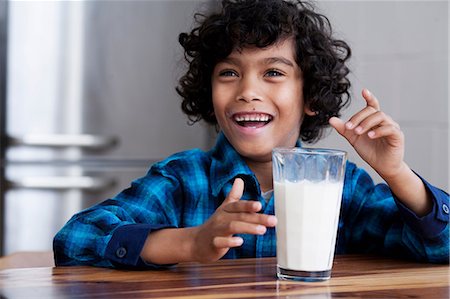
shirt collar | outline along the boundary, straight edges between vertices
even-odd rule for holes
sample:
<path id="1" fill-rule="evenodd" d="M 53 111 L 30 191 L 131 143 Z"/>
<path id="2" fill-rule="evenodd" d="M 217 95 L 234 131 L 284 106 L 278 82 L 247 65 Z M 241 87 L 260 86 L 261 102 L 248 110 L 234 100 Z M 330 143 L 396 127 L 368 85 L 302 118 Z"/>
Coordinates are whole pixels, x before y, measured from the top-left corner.
<path id="1" fill-rule="evenodd" d="M 254 185 L 259 187 L 259 185 L 254 174 L 247 165 L 243 159 L 232 146 L 222 132 L 220 132 L 217 139 L 215 147 L 212 150 L 212 160 L 210 172 L 212 194 L 217 197 L 225 185 L 230 182 L 231 183 L 234 178 L 239 177 L 243 178 L 247 185 L 249 183 L 249 179 L 253 181 Z"/>
<path id="2" fill-rule="evenodd" d="M 218 135 L 215 147 L 212 150 L 212 159 L 210 171 L 210 179 L 213 196 L 217 197 L 226 184 L 228 183 L 232 184 L 232 180 L 237 177 L 241 177 L 245 181 L 246 185 L 251 184 L 256 188 L 258 193 L 260 192 L 260 187 L 255 175 L 254 174 L 245 162 L 242 157 L 233 147 L 221 131 Z M 301 147 L 301 142 L 297 140 L 296 147 Z"/>

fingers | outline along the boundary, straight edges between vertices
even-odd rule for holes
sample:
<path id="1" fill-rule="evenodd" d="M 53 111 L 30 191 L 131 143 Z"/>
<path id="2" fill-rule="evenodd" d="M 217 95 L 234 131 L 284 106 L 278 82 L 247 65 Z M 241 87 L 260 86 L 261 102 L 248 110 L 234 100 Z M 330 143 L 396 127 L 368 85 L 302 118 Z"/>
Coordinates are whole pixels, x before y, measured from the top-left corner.
<path id="1" fill-rule="evenodd" d="M 403 134 L 401 131 L 400 127 L 397 125 L 385 125 L 375 128 L 371 129 L 367 134 L 369 138 L 374 139 L 383 137 L 387 136 L 391 136 L 392 137 L 394 142 L 397 141 L 402 140 L 403 136 Z"/>
<path id="2" fill-rule="evenodd" d="M 260 211 L 262 207 L 261 203 L 253 201 L 240 201 L 243 194 L 244 188 L 244 181 L 240 178 L 236 178 L 230 191 L 227 197 L 222 204 L 221 208 L 227 212 L 232 213 L 246 212 L 249 213 L 256 212 Z"/>
<path id="3" fill-rule="evenodd" d="M 378 101 L 374 95 L 368 90 L 367 89 L 363 89 L 362 93 L 363 97 L 366 101 L 366 107 L 351 117 L 349 121 L 348 120 L 345 124 L 346 129 L 350 130 L 355 129 L 355 133 L 359 134 L 362 132 L 360 127 L 359 126 L 360 123 L 368 117 L 373 114 L 379 111 L 380 110 L 380 106 Z"/>
<path id="4" fill-rule="evenodd" d="M 240 237 L 215 237 L 213 240 L 213 244 L 216 248 L 221 249 L 229 248 L 234 247 L 238 247 L 242 245 L 243 243 L 243 239 Z"/>
<path id="5" fill-rule="evenodd" d="M 367 104 L 365 108 L 354 115 L 346 122 L 344 122 L 340 119 L 336 117 L 330 117 L 329 123 L 340 135 L 345 136 L 348 131 L 355 129 L 356 134 L 360 134 L 363 132 L 367 131 L 360 127 L 360 123 L 375 112 L 379 111 L 380 107 L 379 103 L 375 96 L 367 89 L 363 89 L 362 94 L 363 98 L 365 99 Z"/>
<path id="6" fill-rule="evenodd" d="M 267 229 L 264 225 L 259 224 L 255 224 L 241 221 L 232 221 L 227 225 L 226 229 L 225 234 L 231 234 L 229 235 L 240 234 L 247 234 L 262 235 L 266 233 Z"/>
<path id="7" fill-rule="evenodd" d="M 345 127 L 345 123 L 340 119 L 336 117 L 331 117 L 329 121 L 329 123 L 340 135 L 344 135 L 346 129 Z"/>
<path id="8" fill-rule="evenodd" d="M 354 127 L 354 131 L 357 135 L 361 135 L 374 130 L 379 127 L 385 125 L 394 124 L 391 118 L 384 114 L 383 112 L 378 111 L 368 115 L 360 122 Z"/>
<path id="9" fill-rule="evenodd" d="M 222 233 L 218 234 L 221 236 L 228 236 L 238 234 L 245 234 L 262 235 L 266 233 L 268 227 L 274 227 L 277 222 L 275 216 L 269 215 L 252 215 L 255 216 L 262 216 L 258 219 L 252 220 L 246 219 L 242 220 L 233 220 L 229 222 L 223 224 L 222 229 Z"/>
<path id="10" fill-rule="evenodd" d="M 249 223 L 247 218 L 246 221 L 242 221 L 234 220 L 227 223 L 223 223 L 222 228 L 216 231 L 216 235 L 213 239 L 213 246 L 219 249 L 224 249 L 234 247 L 240 247 L 243 243 L 243 238 L 233 235 L 240 234 L 245 234 L 262 235 L 266 233 L 268 227 L 272 227 L 276 225 L 277 221 L 275 216 L 271 215 L 264 215 L 251 215 L 253 216 L 260 217 L 257 223 Z"/>
<path id="11" fill-rule="evenodd" d="M 257 201 L 239 200 L 242 195 L 244 183 L 242 179 L 236 178 L 232 188 L 227 198 L 221 206 L 221 214 L 218 222 L 227 223 L 231 221 L 237 221 L 249 223 L 254 224 L 258 224 L 271 227 L 276 225 L 276 220 L 275 216 L 257 213 L 262 209 L 261 203 Z M 246 232 L 240 231 L 231 230 L 231 233 L 244 233 Z"/>
<path id="12" fill-rule="evenodd" d="M 233 183 L 233 185 L 225 200 L 210 218 L 203 224 L 197 227 L 195 231 L 194 238 L 202 254 L 199 255 L 198 260 L 217 260 L 225 255 L 229 248 L 241 246 L 244 242 L 242 238 L 235 235 L 240 234 L 245 234 L 262 235 L 266 233 L 268 227 L 273 227 L 277 224 L 276 216 L 258 213 L 262 208 L 261 203 L 253 201 L 241 200 L 244 189 L 244 181 L 238 177 Z"/>
<path id="13" fill-rule="evenodd" d="M 355 114 L 345 123 L 341 120 L 333 116 L 329 121 L 330 125 L 335 128 L 338 133 L 348 138 L 346 139 L 352 139 L 352 136 L 356 136 L 366 134 L 370 138 L 377 138 L 396 133 L 396 131 L 400 131 L 399 125 L 383 112 L 379 110 L 380 108 L 379 102 L 373 94 L 366 89 L 363 89 L 362 94 L 367 104 L 365 108 Z"/>
<path id="14" fill-rule="evenodd" d="M 209 225 L 215 232 L 216 238 L 226 238 L 224 239 L 220 239 L 221 244 L 228 244 L 231 240 L 232 235 L 239 234 L 251 234 L 262 235 L 267 231 L 267 227 L 274 227 L 277 222 L 276 216 L 258 213 L 262 208 L 261 203 L 257 201 L 239 200 L 242 196 L 244 188 L 244 183 L 242 179 L 236 178 L 230 191 L 227 197 L 220 207 L 209 221 Z"/>
<path id="15" fill-rule="evenodd" d="M 236 202 L 232 202 L 228 204 L 223 207 L 226 212 L 233 213 L 242 213 L 240 212 L 249 213 L 255 213 L 260 211 L 262 207 L 261 203 L 256 201 L 240 201 Z"/>
<path id="16" fill-rule="evenodd" d="M 379 102 L 377 99 L 368 89 L 364 88 L 362 91 L 362 95 L 363 97 L 366 101 L 368 107 L 371 107 L 376 110 L 380 110 L 380 107 Z"/>
<path id="17" fill-rule="evenodd" d="M 242 196 L 244 189 L 244 181 L 240 178 L 236 178 L 233 183 L 233 185 L 227 197 L 222 204 L 222 206 L 226 205 L 232 202 L 238 202 Z"/>
<path id="18" fill-rule="evenodd" d="M 234 213 L 218 219 L 218 224 L 217 226 L 219 230 L 221 235 L 240 234 L 264 234 L 267 227 L 274 227 L 277 222 L 276 216 L 271 215 L 252 213 Z"/>

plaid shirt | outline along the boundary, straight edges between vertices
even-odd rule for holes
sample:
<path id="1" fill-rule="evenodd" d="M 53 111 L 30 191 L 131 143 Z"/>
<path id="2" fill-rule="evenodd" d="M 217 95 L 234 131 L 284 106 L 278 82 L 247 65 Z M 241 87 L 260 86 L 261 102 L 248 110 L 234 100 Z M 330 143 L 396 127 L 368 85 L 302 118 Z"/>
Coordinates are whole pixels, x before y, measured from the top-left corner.
<path id="1" fill-rule="evenodd" d="M 245 182 L 245 188 L 242 200 L 259 200 L 262 205 L 262 212 L 266 214 L 274 214 L 274 196 L 267 202 L 262 198 L 259 184 L 254 174 L 221 133 L 215 146 L 209 153 L 196 149 L 179 153 L 153 165 L 146 176 L 132 182 L 131 186 L 113 198 L 96 205 L 73 216 L 54 238 L 55 261 L 57 265 L 92 265 L 106 267 L 159 267 L 144 262 L 139 256 L 149 232 L 159 229 L 171 227 L 189 227 L 201 225 L 211 216 L 230 191 L 234 178 L 241 177 Z M 428 215 L 420 219 L 395 199 L 387 185 L 383 184 L 375 185 L 367 173 L 350 162 L 347 162 L 336 253 L 372 253 L 411 258 L 419 261 L 438 262 L 449 262 L 449 196 L 445 192 L 434 187 L 423 180 L 434 201 L 433 211 Z M 275 229 L 269 227 L 265 235 L 241 235 L 245 241 L 241 247 L 230 249 L 225 258 L 263 257 L 276 255 Z"/>

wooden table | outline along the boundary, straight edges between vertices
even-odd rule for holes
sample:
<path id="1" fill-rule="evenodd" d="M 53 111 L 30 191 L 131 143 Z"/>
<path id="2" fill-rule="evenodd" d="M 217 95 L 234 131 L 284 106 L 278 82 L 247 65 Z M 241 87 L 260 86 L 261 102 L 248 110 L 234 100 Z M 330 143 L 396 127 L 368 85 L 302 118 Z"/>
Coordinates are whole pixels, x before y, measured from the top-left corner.
<path id="1" fill-rule="evenodd" d="M 147 271 L 133 271 L 117 270 L 89 267 L 74 267 L 9 269 L 0 271 L 0 298 L 163 298 L 312 298 L 316 299 L 331 298 L 449 298 L 449 266 L 426 264 L 394 260 L 370 256 L 336 256 L 332 278 L 324 282 L 297 282 L 276 280 L 276 262 L 274 258 L 230 260 L 224 260 L 209 264 L 185 263 L 169 270 Z"/>

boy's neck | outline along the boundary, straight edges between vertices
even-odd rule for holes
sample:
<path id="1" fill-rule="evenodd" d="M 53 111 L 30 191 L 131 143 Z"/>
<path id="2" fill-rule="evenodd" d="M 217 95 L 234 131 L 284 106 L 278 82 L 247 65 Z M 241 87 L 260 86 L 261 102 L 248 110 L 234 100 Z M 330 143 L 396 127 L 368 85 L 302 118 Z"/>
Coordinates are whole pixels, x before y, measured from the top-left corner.
<path id="1" fill-rule="evenodd" d="M 272 161 L 265 162 L 251 161 L 247 160 L 246 162 L 249 167 L 254 173 L 259 182 L 260 186 L 262 192 L 266 192 L 273 189 L 272 170 Z"/>

